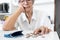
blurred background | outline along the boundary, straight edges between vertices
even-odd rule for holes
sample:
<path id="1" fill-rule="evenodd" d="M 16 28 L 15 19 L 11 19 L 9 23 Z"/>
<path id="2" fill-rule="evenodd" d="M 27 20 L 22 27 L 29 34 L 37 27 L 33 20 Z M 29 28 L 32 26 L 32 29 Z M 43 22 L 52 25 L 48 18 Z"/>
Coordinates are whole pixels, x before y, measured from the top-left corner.
<path id="1" fill-rule="evenodd" d="M 56 6 L 56 10 L 55 12 L 56 18 L 56 30 L 59 36 L 60 39 L 60 0 L 56 0 L 56 4 L 55 2 Z"/>

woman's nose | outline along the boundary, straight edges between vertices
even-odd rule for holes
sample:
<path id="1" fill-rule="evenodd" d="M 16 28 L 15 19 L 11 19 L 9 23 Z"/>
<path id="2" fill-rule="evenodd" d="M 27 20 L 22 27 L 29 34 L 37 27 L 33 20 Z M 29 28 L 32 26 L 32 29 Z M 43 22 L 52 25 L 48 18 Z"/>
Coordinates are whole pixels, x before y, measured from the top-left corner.
<path id="1" fill-rule="evenodd" d="M 24 3 L 27 4 L 28 4 L 26 0 Z"/>

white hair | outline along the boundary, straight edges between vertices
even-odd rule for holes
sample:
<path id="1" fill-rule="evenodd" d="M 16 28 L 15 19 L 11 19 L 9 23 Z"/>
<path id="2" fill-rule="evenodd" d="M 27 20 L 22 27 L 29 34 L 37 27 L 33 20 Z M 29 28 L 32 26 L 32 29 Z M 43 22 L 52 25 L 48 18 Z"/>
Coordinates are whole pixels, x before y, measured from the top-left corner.
<path id="1" fill-rule="evenodd" d="M 32 1 L 34 5 L 34 1 L 36 0 L 32 0 Z"/>
<path id="2" fill-rule="evenodd" d="M 32 1 L 34 5 L 34 0 L 32 0 Z M 20 2 L 20 1 L 19 0 L 19 2 Z"/>

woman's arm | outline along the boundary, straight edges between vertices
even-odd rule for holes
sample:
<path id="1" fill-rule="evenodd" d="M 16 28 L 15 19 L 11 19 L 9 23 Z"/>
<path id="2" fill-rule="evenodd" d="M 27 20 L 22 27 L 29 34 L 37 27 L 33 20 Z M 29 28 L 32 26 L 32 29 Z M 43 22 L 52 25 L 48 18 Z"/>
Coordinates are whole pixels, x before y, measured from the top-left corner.
<path id="1" fill-rule="evenodd" d="M 14 26 L 16 21 L 18 17 L 21 13 L 22 11 L 23 13 L 24 8 L 23 10 L 23 6 L 20 6 L 17 10 L 17 11 L 12 14 L 5 22 L 4 27 L 3 25 L 3 30 L 7 31 L 12 30 L 16 29 L 15 28 Z"/>

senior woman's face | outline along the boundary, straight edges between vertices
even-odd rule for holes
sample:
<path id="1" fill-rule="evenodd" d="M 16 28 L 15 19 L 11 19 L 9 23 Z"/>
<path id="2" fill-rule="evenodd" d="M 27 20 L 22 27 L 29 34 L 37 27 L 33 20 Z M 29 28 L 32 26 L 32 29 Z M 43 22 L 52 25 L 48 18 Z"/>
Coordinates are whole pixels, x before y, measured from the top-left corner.
<path id="1" fill-rule="evenodd" d="M 28 11 L 32 9 L 33 1 L 31 0 L 19 0 L 21 4 L 22 4 L 26 11 Z"/>

